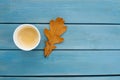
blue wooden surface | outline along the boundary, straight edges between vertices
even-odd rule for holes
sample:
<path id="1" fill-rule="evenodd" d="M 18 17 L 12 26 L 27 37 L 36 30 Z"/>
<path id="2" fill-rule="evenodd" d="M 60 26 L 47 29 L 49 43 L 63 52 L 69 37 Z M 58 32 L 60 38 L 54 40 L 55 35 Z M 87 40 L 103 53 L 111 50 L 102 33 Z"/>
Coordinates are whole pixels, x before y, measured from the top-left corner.
<path id="1" fill-rule="evenodd" d="M 0 22 L 20 22 L 39 22 L 40 23 L 45 22 L 43 23 L 50 22 L 48 21 L 59 16 L 64 18 L 65 19 L 67 23 L 119 23 L 120 21 L 120 17 L 119 19 L 120 13 L 119 7 L 120 9 L 120 1 L 118 0 L 19 0 L 21 1 L 17 0 L 14 1 L 10 0 L 0 0 Z"/>
<path id="2" fill-rule="evenodd" d="M 61 37 L 63 37 L 65 38 L 64 42 L 58 45 L 57 44 L 57 49 L 120 49 L 120 25 L 67 25 L 68 27 L 67 32 Z M 0 39 L 1 37 L 0 41 L 1 45 L 0 44 L 0 49 L 19 49 L 14 45 L 13 38 L 13 34 L 14 30 L 21 24 L 0 24 Z M 48 28 L 50 26 L 46 24 L 34 24 L 39 30 L 41 33 L 41 37 L 42 35 L 41 41 L 38 47 L 36 48 L 39 49 L 43 49 L 45 45 L 45 42 L 46 38 L 43 32 L 44 30 L 44 28 Z"/>
<path id="3" fill-rule="evenodd" d="M 32 51 L 28 52 L 20 51 L 0 51 L 0 64 L 1 62 L 0 69 L 0 75 L 63 75 L 67 74 L 71 75 L 75 74 L 76 75 L 91 75 L 108 74 L 119 74 L 120 72 L 120 55 L 120 51 L 54 51 L 48 58 L 44 58 L 43 53 L 43 51 Z"/>
<path id="4" fill-rule="evenodd" d="M 119 80 L 120 78 L 120 77 L 85 77 L 81 78 L 77 77 L 76 78 L 72 77 L 65 78 L 67 77 L 59 78 L 53 78 L 55 77 L 49 78 L 37 78 L 39 77 L 35 78 L 17 78 L 19 77 L 15 78 L 8 77 L 6 78 L 2 77 L 1 79 L 0 77 L 0 80 Z"/>
<path id="5" fill-rule="evenodd" d="M 120 76 L 114 76 L 104 77 L 106 76 L 98 77 L 57 77 L 59 78 L 54 77 L 50 78 L 44 77 L 45 78 L 39 77 L 34 78 L 28 77 L 24 78 L 16 77 L 2 77 L 2 75 L 11 75 L 15 76 L 20 75 L 20 76 L 29 75 L 67 75 L 97 75 L 120 74 L 120 62 L 119 64 L 120 58 L 120 5 L 120 1 L 118 0 L 63 0 L 0 0 L 0 80 L 78 80 L 82 79 L 83 80 L 119 80 Z M 40 30 L 42 37 L 41 43 L 39 45 L 36 49 L 38 49 L 29 52 L 25 52 L 18 49 L 13 42 L 12 36 L 15 28 L 21 24 L 18 23 L 32 23 Z M 43 29 L 46 27 L 48 28 L 48 24 L 51 19 L 54 19 L 59 16 L 64 18 L 67 24 L 68 28 L 67 32 L 62 36 L 65 38 L 65 41 L 57 46 L 57 48 L 48 58 L 44 58 L 43 55 L 44 42 L 46 39 L 43 33 Z"/>

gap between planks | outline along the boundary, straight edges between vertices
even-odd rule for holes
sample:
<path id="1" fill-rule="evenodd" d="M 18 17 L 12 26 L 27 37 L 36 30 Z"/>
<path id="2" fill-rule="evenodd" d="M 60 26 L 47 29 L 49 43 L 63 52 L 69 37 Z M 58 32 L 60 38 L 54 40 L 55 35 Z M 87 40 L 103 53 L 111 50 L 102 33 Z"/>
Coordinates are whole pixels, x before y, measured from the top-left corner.
<path id="1" fill-rule="evenodd" d="M 64 24 L 71 25 L 120 25 L 120 23 L 66 23 Z M 15 23 L 11 22 L 7 22 L 3 23 L 0 23 L 1 24 L 50 24 L 48 23 L 44 23 L 32 22 L 13 22 Z"/>
<path id="2" fill-rule="evenodd" d="M 96 75 L 0 75 L 0 77 L 111 77 L 120 76 L 120 74 L 100 74 Z"/>
<path id="3" fill-rule="evenodd" d="M 120 51 L 120 49 L 54 49 L 56 50 L 52 50 L 55 51 Z M 22 51 L 19 49 L 0 49 L 0 51 Z M 44 49 L 33 49 L 35 50 L 31 50 L 34 51 L 44 51 Z"/>

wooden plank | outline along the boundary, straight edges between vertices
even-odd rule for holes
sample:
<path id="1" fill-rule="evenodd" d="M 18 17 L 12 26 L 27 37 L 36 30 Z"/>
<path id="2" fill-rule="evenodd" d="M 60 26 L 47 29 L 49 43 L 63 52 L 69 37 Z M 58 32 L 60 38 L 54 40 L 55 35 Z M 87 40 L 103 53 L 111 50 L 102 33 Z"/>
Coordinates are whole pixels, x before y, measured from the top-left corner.
<path id="1" fill-rule="evenodd" d="M 0 0 L 0 23 L 9 22 L 23 22 L 23 23 L 27 22 L 44 23 L 49 22 L 49 20 L 54 19 L 59 16 L 59 17 L 63 17 L 66 21 L 66 23 L 120 23 L 120 17 L 119 19 L 120 13 L 119 15 L 120 11 L 119 9 L 120 5 L 119 6 L 120 2 L 119 0 L 56 0 L 20 0 L 20 1 L 18 0 L 14 1 L 10 0 Z"/>
<path id="2" fill-rule="evenodd" d="M 57 49 L 120 49 L 120 25 L 66 25 L 68 26 L 68 30 L 67 31 L 62 37 L 66 38 L 64 39 L 66 40 L 62 43 L 57 45 Z M 18 24 L 0 24 L 0 49 L 18 49 L 15 45 L 13 41 L 13 33 L 16 27 L 20 25 Z M 35 24 L 35 25 L 39 30 L 41 33 L 42 38 L 40 43 L 38 47 L 36 48 L 39 49 L 43 49 L 45 44 L 44 41 L 45 43 L 46 38 L 43 32 L 44 30 L 44 28 L 48 28 L 49 25 L 39 24 Z"/>
<path id="3" fill-rule="evenodd" d="M 11 77 L 9 77 L 5 78 L 7 77 L 3 77 L 1 78 L 0 79 L 1 80 L 120 80 L 120 77 L 72 77 L 64 78 L 66 77 L 57 78 L 51 77 L 53 78 L 38 78 L 40 77 L 32 78 L 17 78 L 13 77 L 15 78 Z"/>
<path id="4" fill-rule="evenodd" d="M 44 58 L 43 53 L 43 51 L 32 51 L 28 52 L 20 51 L 0 51 L 0 75 L 91 75 L 108 74 L 120 74 L 120 55 L 120 51 L 53 51 L 53 52 L 48 58 Z"/>

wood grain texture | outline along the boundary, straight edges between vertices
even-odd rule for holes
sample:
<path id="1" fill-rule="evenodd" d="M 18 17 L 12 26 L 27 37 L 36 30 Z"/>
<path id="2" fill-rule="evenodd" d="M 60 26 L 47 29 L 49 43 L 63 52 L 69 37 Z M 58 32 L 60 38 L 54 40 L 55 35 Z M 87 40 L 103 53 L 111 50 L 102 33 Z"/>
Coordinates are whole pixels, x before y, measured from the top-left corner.
<path id="1" fill-rule="evenodd" d="M 87 75 L 116 74 L 120 74 L 120 62 L 119 64 L 120 58 L 120 17 L 119 19 L 120 13 L 120 1 L 118 0 L 56 0 L 4 0 L 0 0 L 0 76 L 3 75 Z M 30 51 L 31 52 L 26 52 L 18 50 L 14 50 L 14 49 L 18 49 L 15 45 L 12 38 L 15 28 L 20 25 L 15 23 L 46 23 L 44 24 L 35 24 L 35 25 L 39 30 L 41 32 L 41 36 L 42 36 L 41 42 L 37 48 L 38 50 Z M 43 53 L 43 51 L 38 49 L 43 49 L 45 44 L 43 43 L 46 39 L 43 33 L 43 29 L 46 27 L 48 28 L 47 22 L 48 24 L 51 19 L 54 19 L 59 16 L 64 18 L 67 24 L 68 28 L 67 32 L 63 35 L 65 39 L 64 43 L 57 45 L 57 50 L 54 51 L 48 58 L 44 58 Z M 19 78 L 21 77 L 0 77 L 0 80 L 81 80 L 79 79 L 86 80 L 120 80 L 120 77 L 114 77 L 110 76 L 108 77 L 69 77 L 67 78 L 63 77 L 59 78 L 53 77 L 46 77 L 42 78 L 38 77 L 33 78 L 27 77 Z M 91 23 L 95 24 L 97 23 L 102 25 L 94 25 L 90 25 L 87 23 Z M 105 50 L 107 51 L 102 51 L 105 49 L 109 49 L 111 51 Z M 102 49 L 100 50 L 94 50 L 92 49 Z M 12 23 L 14 24 L 5 24 L 7 23 Z M 81 25 L 81 23 L 83 23 L 86 25 Z M 110 25 L 108 25 L 103 25 L 104 24 L 105 23 Z M 118 25 L 112 25 L 109 24 L 116 24 Z M 79 49 L 87 49 L 85 50 L 81 50 Z M 75 24 L 78 23 L 80 24 Z M 89 49 L 91 50 L 86 50 Z"/>
<path id="2" fill-rule="evenodd" d="M 73 77 L 65 78 L 66 77 L 58 78 L 53 78 L 55 77 L 49 78 L 37 78 L 39 77 L 35 78 L 17 78 L 13 77 L 15 78 L 7 77 L 8 78 L 3 77 L 1 78 L 0 79 L 1 80 L 120 80 L 120 77 L 86 77 L 80 78 L 82 77 L 75 77 L 77 78 Z"/>
<path id="3" fill-rule="evenodd" d="M 68 28 L 67 32 L 64 33 L 62 37 L 65 39 L 63 43 L 57 45 L 57 49 L 120 49 L 120 25 L 68 25 L 67 24 Z M 0 49 L 18 49 L 15 45 L 13 41 L 13 33 L 17 26 L 19 26 L 19 24 L 0 24 Z M 43 49 L 45 45 L 45 42 L 46 38 L 43 32 L 44 28 L 48 28 L 49 26 L 50 25 L 36 24 L 35 25 L 39 30 L 41 34 L 42 38 L 41 37 L 41 41 L 38 47 L 36 48 L 39 49 Z"/>
<path id="4" fill-rule="evenodd" d="M 0 23 L 9 22 L 25 22 L 46 23 L 47 21 L 47 24 L 50 20 L 55 18 L 59 16 L 59 17 L 63 17 L 66 21 L 66 23 L 120 23 L 120 17 L 119 19 L 120 13 L 119 7 L 120 9 L 120 1 L 118 0 L 56 0 L 20 0 L 0 0 Z"/>
<path id="5" fill-rule="evenodd" d="M 0 51 L 0 75 L 91 75 L 108 74 L 120 74 L 120 55 L 120 51 L 56 51 L 52 52 L 52 53 L 48 58 L 44 58 L 43 53 L 43 51 L 32 51 L 28 52 L 20 51 Z"/>

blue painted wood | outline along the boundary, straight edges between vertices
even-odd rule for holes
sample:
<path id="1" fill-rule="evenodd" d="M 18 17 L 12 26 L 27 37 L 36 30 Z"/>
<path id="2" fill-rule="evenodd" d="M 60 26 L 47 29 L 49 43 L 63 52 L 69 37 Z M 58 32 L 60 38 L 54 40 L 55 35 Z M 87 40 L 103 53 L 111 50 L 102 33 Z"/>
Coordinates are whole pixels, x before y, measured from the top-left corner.
<path id="1" fill-rule="evenodd" d="M 29 51 L 31 52 L 17 51 L 11 50 L 12 49 L 17 49 L 17 48 L 14 44 L 12 39 L 12 35 L 14 30 L 18 25 L 19 24 L 0 24 L 0 49 L 11 49 L 7 51 L 7 50 L 0 51 L 0 75 L 54 75 L 59 74 L 57 75 L 72 74 L 82 75 L 103 74 L 120 74 L 120 69 L 119 71 L 120 63 L 119 64 L 120 56 L 120 51 L 79 51 L 81 50 L 76 51 L 75 49 L 120 49 L 120 36 L 119 38 L 120 32 L 120 25 L 67 25 L 68 27 L 68 31 L 62 36 L 65 38 L 65 42 L 56 47 L 58 48 L 56 49 L 73 49 L 70 51 L 65 51 L 63 50 L 59 51 L 55 51 L 49 56 L 51 57 L 45 58 L 43 56 L 43 51 Z M 25 23 L 47 23 L 52 19 L 54 19 L 59 16 L 59 17 L 63 17 L 65 19 L 66 23 L 120 23 L 119 12 L 120 14 L 119 6 L 120 8 L 120 1 L 116 0 L 112 1 L 104 0 L 96 0 L 98 1 L 92 0 L 74 0 L 76 1 L 70 0 L 57 0 L 59 1 L 53 0 L 22 0 L 18 1 L 18 0 L 14 1 L 8 0 L 0 0 L 0 23 L 14 23 L 18 22 Z M 65 77 L 59 78 L 7 78 L 1 77 L 0 80 L 34 80 L 32 79 L 41 80 L 62 80 L 66 79 L 73 80 L 77 80 L 81 79 L 86 80 L 107 80 L 105 79 L 112 80 L 119 80 L 120 78 L 120 77 L 94 77 L 90 78 L 88 77 L 82 78 L 78 77 L 72 78 L 63 78 Z M 49 27 L 46 25 L 37 24 L 38 29 L 40 30 L 42 35 L 42 39 L 40 45 L 36 48 L 39 49 L 43 49 L 46 38 L 44 37 L 43 30 L 45 26 Z"/>
<path id="2" fill-rule="evenodd" d="M 32 51 L 28 52 L 20 51 L 0 51 L 0 75 L 65 75 L 63 74 L 68 75 L 88 75 L 111 74 L 120 74 L 120 55 L 120 51 L 53 51 L 51 55 L 47 58 L 44 58 L 43 53 L 43 51 Z"/>
<path id="3" fill-rule="evenodd" d="M 33 78 L 14 78 L 16 77 L 12 78 L 8 77 L 7 78 L 3 77 L 1 78 L 0 79 L 1 80 L 120 80 L 120 77 L 72 77 L 64 78 L 66 77 L 58 78 L 53 78 L 55 77 L 49 78 L 37 78 L 39 77 Z"/>
<path id="4" fill-rule="evenodd" d="M 0 20 L 1 24 L 3 22 L 36 22 L 34 23 L 38 22 L 43 23 L 49 22 L 49 20 L 53 19 L 59 16 L 64 18 L 65 19 L 67 23 L 120 23 L 120 17 L 119 19 L 120 13 L 119 7 L 120 9 L 120 1 L 118 0 L 56 0 L 20 0 L 20 1 L 18 0 L 14 1 L 10 0 L 0 0 Z"/>
<path id="5" fill-rule="evenodd" d="M 120 49 L 120 25 L 66 25 L 68 26 L 68 30 L 67 31 L 62 37 L 64 37 L 65 41 L 62 43 L 57 45 L 57 49 Z M 16 27 L 20 25 L 18 24 L 0 24 L 0 49 L 18 49 L 15 45 L 13 41 L 13 33 Z M 45 43 L 46 38 L 43 32 L 44 30 L 44 28 L 48 28 L 49 26 L 50 25 L 36 24 L 35 25 L 39 30 L 41 33 L 42 38 L 40 43 L 38 47 L 36 48 L 39 49 L 43 49 L 45 44 L 44 41 Z"/>

